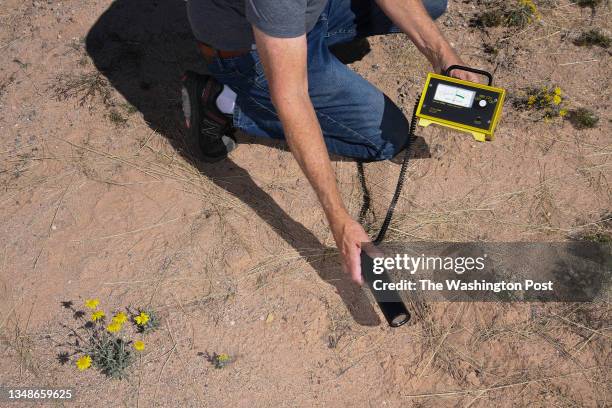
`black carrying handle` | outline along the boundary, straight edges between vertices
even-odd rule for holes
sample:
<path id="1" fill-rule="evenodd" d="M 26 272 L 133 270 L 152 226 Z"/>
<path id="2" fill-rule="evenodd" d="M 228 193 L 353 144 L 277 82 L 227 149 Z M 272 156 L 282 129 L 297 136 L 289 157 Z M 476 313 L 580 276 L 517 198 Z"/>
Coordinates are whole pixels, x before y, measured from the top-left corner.
<path id="1" fill-rule="evenodd" d="M 486 71 L 474 68 L 458 65 L 451 65 L 443 71 L 443 75 L 448 76 L 450 76 L 450 72 L 453 70 L 457 69 L 474 73 L 482 75 L 487 77 L 488 79 L 488 86 L 491 86 L 493 82 L 493 78 L 492 74 Z"/>

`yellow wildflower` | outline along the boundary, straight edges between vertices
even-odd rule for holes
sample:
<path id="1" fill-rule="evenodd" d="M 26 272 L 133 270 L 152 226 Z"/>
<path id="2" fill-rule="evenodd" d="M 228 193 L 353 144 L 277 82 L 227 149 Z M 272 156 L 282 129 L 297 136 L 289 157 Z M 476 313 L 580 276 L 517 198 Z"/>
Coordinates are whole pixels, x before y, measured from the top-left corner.
<path id="1" fill-rule="evenodd" d="M 544 97 L 546 101 L 547 102 L 551 102 L 553 98 L 552 97 L 550 94 L 546 94 Z"/>
<path id="2" fill-rule="evenodd" d="M 149 320 L 149 315 L 144 312 L 141 312 L 139 315 L 134 318 L 135 322 L 139 325 L 142 326 L 146 325 Z"/>
<path id="3" fill-rule="evenodd" d="M 226 353 L 222 353 L 218 355 L 217 356 L 217 361 L 221 363 L 224 363 L 229 361 L 230 360 L 230 356 Z"/>
<path id="4" fill-rule="evenodd" d="M 119 312 L 113 317 L 112 321 L 116 323 L 121 324 L 125 323 L 128 319 L 127 315 L 123 312 Z"/>
<path id="5" fill-rule="evenodd" d="M 93 310 L 95 310 L 99 304 L 99 299 L 86 299 L 85 302 L 85 306 L 90 309 Z"/>
<path id="6" fill-rule="evenodd" d="M 109 324 L 106 328 L 108 332 L 113 333 L 115 333 L 121 330 L 122 326 L 120 323 L 113 321 L 113 322 Z"/>
<path id="7" fill-rule="evenodd" d="M 105 317 L 105 313 L 101 310 L 97 310 L 91 314 L 91 320 L 95 322 L 96 321 L 104 318 Z"/>
<path id="8" fill-rule="evenodd" d="M 133 347 L 138 351 L 143 351 L 145 348 L 145 343 L 142 341 L 138 340 L 134 342 Z"/>
<path id="9" fill-rule="evenodd" d="M 556 87 L 554 90 L 554 94 L 560 96 L 562 95 L 562 91 L 560 87 Z"/>
<path id="10" fill-rule="evenodd" d="M 85 355 L 81 357 L 76 361 L 77 368 L 81 371 L 83 371 L 87 369 L 91 366 L 92 360 L 90 356 L 89 355 Z"/>
<path id="11" fill-rule="evenodd" d="M 555 105 L 559 105 L 562 101 L 562 100 L 561 96 L 560 96 L 556 94 L 555 94 L 553 98 L 553 102 Z"/>
<path id="12" fill-rule="evenodd" d="M 559 112 L 559 116 L 563 117 L 567 115 L 568 111 L 565 109 L 561 109 Z"/>
<path id="13" fill-rule="evenodd" d="M 534 95 L 533 95 L 528 98 L 528 105 L 534 105 L 537 99 L 538 98 Z"/>
<path id="14" fill-rule="evenodd" d="M 520 0 L 519 3 L 520 4 L 523 6 L 528 8 L 533 14 L 537 14 L 537 8 L 535 4 L 534 4 L 532 0 Z"/>

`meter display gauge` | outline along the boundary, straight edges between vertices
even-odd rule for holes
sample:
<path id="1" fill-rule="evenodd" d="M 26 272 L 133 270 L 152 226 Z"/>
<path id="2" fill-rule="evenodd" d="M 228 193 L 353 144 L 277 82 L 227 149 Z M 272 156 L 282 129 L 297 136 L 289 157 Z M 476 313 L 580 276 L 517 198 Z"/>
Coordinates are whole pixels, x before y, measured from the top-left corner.
<path id="1" fill-rule="evenodd" d="M 450 104 L 467 108 L 471 108 L 473 104 L 476 92 L 462 87 L 450 86 L 442 83 L 438 83 L 433 99 L 440 102 L 445 102 Z"/>
<path id="2" fill-rule="evenodd" d="M 444 75 L 429 73 L 417 109 L 416 115 L 420 126 L 427 126 L 431 124 L 435 124 L 470 133 L 477 141 L 493 140 L 494 131 L 500 117 L 505 96 L 505 90 L 491 86 L 492 77 L 488 72 L 466 67 L 451 66 Z M 489 85 L 484 85 L 451 77 L 447 74 L 454 68 L 486 75 L 489 79 Z"/>

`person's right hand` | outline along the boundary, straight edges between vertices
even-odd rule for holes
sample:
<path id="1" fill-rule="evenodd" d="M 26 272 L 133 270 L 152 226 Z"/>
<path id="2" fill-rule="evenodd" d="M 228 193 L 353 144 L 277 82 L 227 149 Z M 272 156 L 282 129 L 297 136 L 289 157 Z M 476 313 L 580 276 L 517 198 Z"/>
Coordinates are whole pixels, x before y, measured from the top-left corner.
<path id="1" fill-rule="evenodd" d="M 334 238 L 341 255 L 343 270 L 350 276 L 352 280 L 360 285 L 364 283 L 361 270 L 361 249 L 362 243 L 371 241 L 369 237 L 361 225 L 346 214 L 332 223 L 331 227 Z"/>

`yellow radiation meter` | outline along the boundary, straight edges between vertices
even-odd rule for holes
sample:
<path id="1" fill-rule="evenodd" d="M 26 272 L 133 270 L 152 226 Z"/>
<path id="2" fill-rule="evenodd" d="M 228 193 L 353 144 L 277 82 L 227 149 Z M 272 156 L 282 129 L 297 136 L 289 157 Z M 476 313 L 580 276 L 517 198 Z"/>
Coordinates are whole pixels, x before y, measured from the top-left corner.
<path id="1" fill-rule="evenodd" d="M 481 142 L 494 140 L 494 131 L 500 117 L 505 96 L 505 89 L 492 87 L 493 77 L 489 72 L 473 68 L 456 65 L 452 65 L 441 74 L 429 73 L 417 107 L 416 115 L 419 126 L 427 127 L 431 124 L 436 124 L 472 134 L 476 140 Z M 483 75 L 488 78 L 488 85 L 481 84 L 450 77 L 450 72 L 454 70 L 461 70 Z"/>

